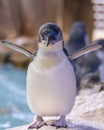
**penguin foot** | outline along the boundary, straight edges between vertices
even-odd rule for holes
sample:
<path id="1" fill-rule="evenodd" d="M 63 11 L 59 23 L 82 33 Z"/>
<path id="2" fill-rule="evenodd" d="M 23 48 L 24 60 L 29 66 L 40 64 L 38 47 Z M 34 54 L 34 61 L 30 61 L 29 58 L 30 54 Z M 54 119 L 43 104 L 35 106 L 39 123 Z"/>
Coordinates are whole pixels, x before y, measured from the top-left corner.
<path id="1" fill-rule="evenodd" d="M 34 129 L 34 128 L 38 129 L 44 125 L 47 125 L 46 122 L 42 119 L 43 118 L 38 116 L 36 122 L 35 122 L 28 127 L 28 129 Z"/>
<path id="2" fill-rule="evenodd" d="M 49 125 L 54 126 L 58 129 L 59 128 L 67 128 L 67 124 L 64 116 L 61 116 L 59 120 L 51 121 L 53 122 Z"/>
<path id="3" fill-rule="evenodd" d="M 37 121 L 39 122 L 36 122 L 32 124 L 27 128 L 30 129 L 34 129 L 34 128 L 38 129 L 44 125 L 47 125 L 44 121 L 40 122 L 42 121 Z"/>

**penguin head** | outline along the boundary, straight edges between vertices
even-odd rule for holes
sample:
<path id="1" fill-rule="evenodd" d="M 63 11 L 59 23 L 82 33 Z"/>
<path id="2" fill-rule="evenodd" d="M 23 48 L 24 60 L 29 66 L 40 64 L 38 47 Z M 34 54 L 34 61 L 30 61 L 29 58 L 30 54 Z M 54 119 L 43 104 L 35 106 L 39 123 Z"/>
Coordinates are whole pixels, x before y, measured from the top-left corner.
<path id="1" fill-rule="evenodd" d="M 76 37 L 84 37 L 86 34 L 86 27 L 84 23 L 82 22 L 75 22 L 72 26 L 70 30 L 70 34 L 72 38 L 73 36 Z"/>
<path id="2" fill-rule="evenodd" d="M 74 40 L 73 39 L 75 40 L 73 41 L 78 41 L 84 43 L 88 43 L 89 41 L 87 32 L 86 27 L 84 23 L 79 21 L 80 22 L 75 22 L 72 26 L 70 30 L 70 39 Z"/>
<path id="3" fill-rule="evenodd" d="M 52 48 L 54 46 L 58 46 L 59 43 L 59 45 L 63 43 L 63 38 L 61 30 L 55 23 L 47 23 L 43 25 L 42 25 L 39 30 L 37 39 L 39 47 L 42 46 L 46 48 Z"/>

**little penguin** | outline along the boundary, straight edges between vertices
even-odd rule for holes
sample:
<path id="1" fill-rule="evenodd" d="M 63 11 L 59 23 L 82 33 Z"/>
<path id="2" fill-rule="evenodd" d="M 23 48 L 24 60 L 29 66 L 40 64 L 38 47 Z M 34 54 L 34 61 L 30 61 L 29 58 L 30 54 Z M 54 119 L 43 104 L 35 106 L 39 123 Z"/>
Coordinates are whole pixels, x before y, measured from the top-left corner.
<path id="1" fill-rule="evenodd" d="M 87 33 L 87 29 L 86 28 L 85 23 L 84 23 L 81 21 L 76 21 L 78 22 L 74 22 L 71 27 L 69 32 L 69 36 L 67 41 L 65 45 L 66 51 L 67 49 L 68 54 L 72 54 L 75 50 L 76 51 L 81 48 L 87 46 L 87 45 L 89 42 L 89 38 Z M 77 90 L 81 89 L 80 88 L 80 81 L 82 74 L 82 70 L 84 69 L 79 69 L 78 63 L 80 62 L 78 61 L 82 61 L 83 64 L 83 59 L 87 56 L 85 55 L 72 61 L 71 62 L 75 70 L 77 81 Z"/>
<path id="2" fill-rule="evenodd" d="M 71 110 L 74 104 L 76 95 L 76 79 L 73 67 L 69 61 L 64 51 L 63 44 L 63 38 L 62 33 L 60 29 L 57 25 L 49 23 L 42 26 L 39 31 L 37 40 L 39 48 L 36 56 L 32 62 L 30 64 L 28 68 L 27 77 L 27 97 L 29 106 L 33 113 L 39 117 L 41 117 L 36 121 L 40 123 L 35 122 L 32 126 L 38 127 L 36 125 L 38 124 L 38 126 L 43 124 L 43 120 L 42 117 L 45 116 L 60 116 L 60 119 L 57 121 L 53 121 L 52 124 L 58 127 L 64 127 L 66 126 L 65 117 Z"/>
<path id="3" fill-rule="evenodd" d="M 29 65 L 27 73 L 27 98 L 28 104 L 32 112 L 36 115 L 36 120 L 27 128 L 29 129 L 42 127 L 43 125 L 47 125 L 49 124 L 45 121 L 44 121 L 43 117 L 48 116 L 58 116 L 61 117 L 57 120 L 52 120 L 50 124 L 50 125 L 55 126 L 58 128 L 63 127 L 67 127 L 67 123 L 65 119 L 66 115 L 70 113 L 74 105 L 76 96 L 76 78 L 74 70 L 72 64 L 69 62 L 74 59 L 75 59 L 80 56 L 102 47 L 102 44 L 97 44 L 89 46 L 78 51 L 73 53 L 72 55 L 68 56 L 68 54 L 64 47 L 64 43 L 62 33 L 60 28 L 54 23 L 47 23 L 43 25 L 42 25 L 39 30 L 37 39 L 38 47 L 37 54 L 33 54 L 25 49 L 18 46 L 9 42 L 5 41 L 2 42 L 3 44 L 4 45 L 24 54 L 28 56 L 34 60 L 29 64 Z"/>
<path id="4" fill-rule="evenodd" d="M 69 36 L 67 41 L 65 47 L 69 54 L 70 54 L 79 49 L 83 47 L 87 46 L 87 45 L 89 41 L 89 37 L 88 36 L 86 27 L 84 23 L 80 21 L 76 21 L 78 22 L 74 22 L 71 27 L 69 32 Z"/>

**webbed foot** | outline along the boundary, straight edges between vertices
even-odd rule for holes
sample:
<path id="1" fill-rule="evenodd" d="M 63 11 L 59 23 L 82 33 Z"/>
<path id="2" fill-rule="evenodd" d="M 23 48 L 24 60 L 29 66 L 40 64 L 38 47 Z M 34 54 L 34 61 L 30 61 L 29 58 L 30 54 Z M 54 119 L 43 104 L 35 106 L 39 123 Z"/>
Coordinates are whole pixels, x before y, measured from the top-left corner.
<path id="1" fill-rule="evenodd" d="M 38 129 L 44 125 L 48 125 L 46 123 L 42 118 L 43 117 L 37 116 L 36 121 L 29 126 L 28 129 L 33 129 L 34 128 Z"/>
<path id="2" fill-rule="evenodd" d="M 65 116 L 61 116 L 59 120 L 52 121 L 50 125 L 53 126 L 55 126 L 57 128 L 67 128 L 67 124 L 65 118 Z"/>

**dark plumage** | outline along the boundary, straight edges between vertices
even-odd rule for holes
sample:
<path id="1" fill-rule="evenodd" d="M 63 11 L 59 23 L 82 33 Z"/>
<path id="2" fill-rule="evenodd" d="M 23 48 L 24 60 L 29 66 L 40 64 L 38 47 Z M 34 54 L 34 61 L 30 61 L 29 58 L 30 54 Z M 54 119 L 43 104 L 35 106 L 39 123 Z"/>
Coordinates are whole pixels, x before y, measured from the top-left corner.
<path id="1" fill-rule="evenodd" d="M 88 41 L 87 37 L 88 39 L 85 25 L 83 22 L 75 22 L 72 26 L 70 30 L 69 37 L 68 41 L 67 42 L 65 47 L 70 55 L 72 52 L 77 50 L 81 48 L 86 46 L 86 42 L 88 42 L 87 39 Z"/>
<path id="2" fill-rule="evenodd" d="M 63 50 L 67 57 L 68 55 L 68 53 L 64 46 L 64 45 L 62 33 L 59 27 L 54 23 L 46 23 L 48 24 L 44 24 L 40 29 L 38 34 L 38 38 L 36 39 L 38 39 L 38 43 L 40 43 L 41 44 L 43 40 L 45 45 L 46 43 L 47 45 L 47 47 L 50 43 L 53 44 L 54 44 L 60 41 L 62 41 L 63 43 Z M 36 51 L 35 56 L 37 53 Z"/>
<path id="3" fill-rule="evenodd" d="M 56 24 L 52 23 L 47 23 L 49 24 L 44 24 L 40 29 L 38 35 L 38 42 L 41 43 L 43 41 L 48 41 L 43 43 L 48 43 L 46 42 L 50 43 L 51 40 L 52 42 L 51 43 L 53 44 L 61 40 L 62 40 L 63 36 L 62 38 L 62 33 L 60 29 Z"/>
<path id="4" fill-rule="evenodd" d="M 104 82 L 101 82 L 101 80 L 99 76 L 99 74 L 97 71 L 94 73 L 88 73 L 83 76 L 81 80 L 81 88 L 86 89 L 86 88 L 89 89 L 93 89 L 94 92 L 99 92 L 103 90 L 104 90 Z"/>

